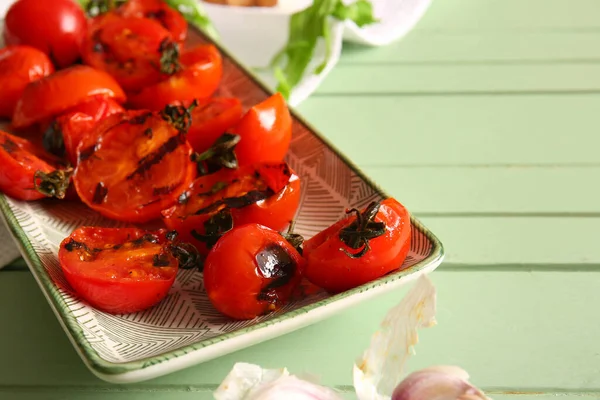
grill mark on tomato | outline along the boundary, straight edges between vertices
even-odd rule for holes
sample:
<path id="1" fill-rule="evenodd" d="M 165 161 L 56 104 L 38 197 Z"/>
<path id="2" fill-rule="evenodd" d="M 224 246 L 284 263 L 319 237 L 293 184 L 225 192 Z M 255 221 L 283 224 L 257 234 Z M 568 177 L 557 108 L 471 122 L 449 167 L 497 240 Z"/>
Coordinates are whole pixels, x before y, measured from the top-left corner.
<path id="1" fill-rule="evenodd" d="M 200 209 L 193 214 L 197 215 L 208 213 L 213 211 L 224 205 L 229 208 L 241 208 L 255 203 L 261 200 L 263 200 L 273 195 L 275 193 L 270 189 L 268 189 L 263 191 L 255 190 L 250 191 L 245 194 L 241 196 L 224 198 L 214 202 L 210 205 Z"/>
<path id="2" fill-rule="evenodd" d="M 18 149 L 19 148 L 17 144 L 15 142 L 8 138 L 5 138 L 5 139 L 1 146 L 7 153 L 12 153 Z"/>
<path id="3" fill-rule="evenodd" d="M 183 134 L 179 134 L 170 138 L 157 149 L 153 152 L 142 158 L 138 162 L 138 167 L 130 174 L 125 178 L 129 180 L 133 179 L 136 175 L 145 173 L 153 166 L 161 162 L 164 157 L 173 152 L 181 145 L 186 142 Z"/>
<path id="4" fill-rule="evenodd" d="M 105 199 L 108 194 L 108 188 L 104 186 L 104 182 L 99 182 L 96 186 L 93 197 L 92 202 L 95 204 L 101 204 Z"/>
<path id="5" fill-rule="evenodd" d="M 132 118 L 127 121 L 128 122 L 131 124 L 140 124 L 140 125 L 145 123 L 149 117 L 150 117 L 154 114 L 151 112 L 147 112 L 142 114 L 141 114 Z"/>
<path id="6" fill-rule="evenodd" d="M 167 186 L 160 187 L 156 188 L 153 188 L 153 195 L 156 196 L 162 195 L 166 195 L 171 193 L 180 186 L 181 182 L 178 182 L 178 183 Z"/>

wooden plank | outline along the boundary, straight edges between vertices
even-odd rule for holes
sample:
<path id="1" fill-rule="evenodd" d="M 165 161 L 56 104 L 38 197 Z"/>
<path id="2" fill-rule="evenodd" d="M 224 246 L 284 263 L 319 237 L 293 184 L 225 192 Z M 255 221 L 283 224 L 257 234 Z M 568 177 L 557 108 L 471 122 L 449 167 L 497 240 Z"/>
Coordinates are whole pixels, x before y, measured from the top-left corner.
<path id="1" fill-rule="evenodd" d="M 411 370 L 442 364 L 460 365 L 469 372 L 475 385 L 501 392 L 512 391 L 548 392 L 557 390 L 592 391 L 600 386 L 598 367 L 600 325 L 584 311 L 600 301 L 600 274 L 588 272 L 568 273 L 546 272 L 485 271 L 461 272 L 438 270 L 430 276 L 438 290 L 438 326 L 421 332 L 416 354 L 409 365 Z M 361 304 L 321 323 L 171 375 L 140 384 L 119 386 L 123 390 L 146 388 L 202 387 L 219 383 L 236 361 L 250 362 L 273 368 L 286 366 L 294 373 L 310 372 L 321 377 L 324 384 L 335 386 L 351 385 L 351 367 L 354 360 L 368 344 L 370 337 L 389 308 L 396 304 L 406 292 L 405 288 Z M 0 343 L 0 386 L 86 386 L 104 388 L 115 386 L 102 383 L 86 370 L 67 340 L 31 276 L 23 272 L 6 272 L 0 280 L 0 316 L 3 334 Z"/>
<path id="2" fill-rule="evenodd" d="M 595 0 L 557 0 L 553 1 L 543 0 L 455 0 L 451 1 L 433 1 L 432 6 L 415 28 L 416 30 L 451 31 L 510 31 L 521 30 L 525 31 L 540 30 L 579 30 L 592 29 L 600 27 L 600 4 Z"/>
<path id="3" fill-rule="evenodd" d="M 570 215 L 600 214 L 600 187 L 592 184 L 582 184 L 582 182 L 596 182 L 600 177 L 600 168 L 539 168 L 507 167 L 489 168 L 451 167 L 400 167 L 390 166 L 365 166 L 364 172 L 393 196 L 402 201 L 411 211 L 420 215 L 494 214 L 535 215 L 553 214 Z"/>
<path id="4" fill-rule="evenodd" d="M 343 52 L 338 66 L 355 64 L 362 65 L 369 64 L 384 65 L 439 64 L 445 65 L 462 64 L 482 64 L 487 65 L 495 63 L 504 64 L 517 63 L 539 65 L 546 63 L 575 62 L 585 62 L 594 63 L 600 60 L 596 50 L 600 45 L 600 32 L 592 31 L 561 31 L 525 32 L 464 32 L 460 33 L 443 31 L 439 33 L 415 30 L 400 40 L 386 46 L 370 47 L 344 42 Z"/>
<path id="5" fill-rule="evenodd" d="M 297 108 L 316 128 L 360 166 L 395 166 L 517 165 L 589 165 L 600 166 L 597 149 L 600 144 L 600 121 L 597 117 L 600 95 L 529 95 L 525 96 L 488 94 L 475 96 L 376 96 L 315 96 L 308 102 L 302 104 Z"/>
<path id="6" fill-rule="evenodd" d="M 336 95 L 369 93 L 388 94 L 437 94 L 507 92 L 600 92 L 600 61 L 596 63 L 588 63 L 528 65 L 511 64 L 473 65 L 399 65 L 395 64 L 385 65 L 364 64 L 356 65 L 340 65 L 330 73 L 316 93 L 320 95 L 336 94 Z"/>

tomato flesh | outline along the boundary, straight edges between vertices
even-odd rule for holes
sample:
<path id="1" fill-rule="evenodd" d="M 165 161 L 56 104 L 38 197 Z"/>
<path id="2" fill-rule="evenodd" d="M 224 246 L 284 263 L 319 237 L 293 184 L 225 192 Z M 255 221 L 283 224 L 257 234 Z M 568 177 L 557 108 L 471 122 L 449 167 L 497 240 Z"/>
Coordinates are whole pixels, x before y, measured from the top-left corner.
<path id="1" fill-rule="evenodd" d="M 196 174 L 195 165 L 190 159 L 192 151 L 185 138 L 185 133 L 166 121 L 160 114 L 147 111 L 129 111 L 125 113 L 115 114 L 101 121 L 94 129 L 93 133 L 84 137 L 78 148 L 78 163 L 73 178 L 76 189 L 83 202 L 106 217 L 127 222 L 146 222 L 160 217 L 160 211 L 174 204 L 180 192 L 189 186 Z"/>
<path id="2" fill-rule="evenodd" d="M 23 128 L 49 119 L 95 96 L 111 98 L 119 103 L 123 103 L 126 95 L 116 81 L 105 72 L 82 65 L 77 65 L 56 72 L 48 76 L 33 82 L 26 87 L 16 105 L 12 123 L 15 128 Z"/>
<path id="3" fill-rule="evenodd" d="M 137 91 L 148 85 L 156 83 L 168 76 L 161 73 L 160 68 L 162 54 L 168 43 L 172 41 L 170 33 L 155 21 L 144 18 L 134 18 L 116 17 L 108 18 L 101 16 L 103 22 L 97 23 L 97 27 L 88 34 L 83 45 L 82 57 L 85 63 L 97 69 L 108 72 L 119 84 L 125 91 Z"/>
<path id="4" fill-rule="evenodd" d="M 340 231 L 356 220 L 354 215 L 344 218 L 305 242 L 303 248 L 303 256 L 307 259 L 306 278 L 314 284 L 330 292 L 335 293 L 347 290 L 371 281 L 400 268 L 410 249 L 411 239 L 411 225 L 409 213 L 399 202 L 392 198 L 388 198 L 381 202 L 381 206 L 374 221 L 385 223 L 385 234 L 369 240 L 370 249 L 361 257 L 353 258 L 344 253 L 344 250 L 354 254 L 358 251 L 350 247 L 340 239 Z"/>
<path id="5" fill-rule="evenodd" d="M 120 15 L 129 17 L 146 18 L 155 20 L 171 33 L 172 37 L 179 43 L 183 43 L 187 36 L 187 22 L 183 16 L 178 12 L 161 0 L 128 0 L 127 2 L 116 9 L 115 12 Z"/>
<path id="6" fill-rule="evenodd" d="M 61 242 L 58 255 L 61 268 L 67 281 L 79 296 L 94 307 L 107 312 L 119 314 L 141 311 L 155 305 L 167 295 L 177 275 L 179 263 L 169 250 L 164 231 L 150 232 L 136 228 L 116 228 L 80 227 Z"/>
<path id="7" fill-rule="evenodd" d="M 240 135 L 241 139 L 235 150 L 240 165 L 249 165 L 260 162 L 278 162 L 283 160 L 286 155 L 290 145 L 292 134 L 292 119 L 284 98 L 280 93 L 276 93 L 264 101 L 252 107 L 233 128 L 228 131 Z"/>
<path id="8" fill-rule="evenodd" d="M 179 104 L 197 99 L 203 100 L 208 98 L 218 89 L 222 76 L 222 60 L 219 50 L 213 45 L 201 45 L 183 52 L 180 57 L 181 70 L 168 78 L 154 85 L 143 88 L 140 92 L 129 94 L 128 103 L 133 108 L 140 109 L 159 110 L 170 104 Z"/>
<path id="9" fill-rule="evenodd" d="M 27 201 L 37 200 L 48 197 L 35 189 L 34 184 L 34 176 L 37 170 L 45 173 L 52 173 L 56 168 L 49 161 L 50 155 L 46 154 L 42 148 L 38 148 L 28 140 L 0 131 L 0 191 L 7 195 L 16 199 Z"/>
<path id="10" fill-rule="evenodd" d="M 220 312 L 234 319 L 244 320 L 253 318 L 278 309 L 287 303 L 301 279 L 305 265 L 305 261 L 295 248 L 277 232 L 257 224 L 248 224 L 235 228 L 224 235 L 210 252 L 205 260 L 203 278 L 207 295 L 213 306 Z"/>
<path id="11" fill-rule="evenodd" d="M 238 122 L 242 116 L 242 105 L 239 99 L 235 98 L 224 98 L 216 97 L 208 100 L 192 110 L 192 124 L 187 134 L 188 140 L 194 151 L 201 153 L 209 149 L 219 137 Z"/>
<path id="12" fill-rule="evenodd" d="M 274 163 L 272 164 L 259 164 L 234 170 L 223 169 L 211 174 L 197 178 L 179 198 L 178 203 L 162 212 L 163 221 L 168 228 L 177 231 L 181 240 L 194 244 L 201 254 L 206 254 L 220 235 L 211 235 L 213 228 L 225 212 L 231 214 L 231 222 L 234 227 L 250 223 L 256 223 L 275 230 L 282 230 L 292 221 L 300 202 L 300 178 L 284 163 Z"/>
<path id="13" fill-rule="evenodd" d="M 42 78 L 49 75 L 55 71 L 51 61 L 44 53 L 37 49 L 29 46 L 10 46 L 0 49 L 0 117 L 12 118 L 17 101 L 22 94 L 26 86 L 31 82 Z"/>

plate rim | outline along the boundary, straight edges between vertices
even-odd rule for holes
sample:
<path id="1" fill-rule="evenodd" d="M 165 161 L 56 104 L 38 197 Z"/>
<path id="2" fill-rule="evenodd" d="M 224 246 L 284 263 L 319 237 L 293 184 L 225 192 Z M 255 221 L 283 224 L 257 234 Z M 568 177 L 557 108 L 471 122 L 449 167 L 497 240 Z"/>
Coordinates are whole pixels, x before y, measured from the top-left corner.
<path id="1" fill-rule="evenodd" d="M 84 333 L 53 281 L 46 271 L 40 258 L 11 208 L 5 195 L 0 193 L 0 209 L 3 220 L 20 251 L 37 283 L 66 334 L 78 354 L 90 371 L 100 379 L 113 383 L 132 383 L 154 378 L 216 358 L 226 354 L 293 331 L 324 319 L 337 310 L 345 309 L 358 302 L 391 290 L 425 273 L 432 272 L 441 264 L 445 256 L 445 249 L 440 239 L 416 217 L 409 212 L 412 227 L 417 229 L 430 241 L 432 246 L 430 255 L 409 268 L 395 272 L 365 284 L 291 311 L 285 312 L 270 319 L 238 330 L 195 342 L 160 354 L 133 361 L 113 362 L 103 359 L 85 338 Z M 309 131 L 381 197 L 391 197 L 387 193 L 323 135 L 302 117 L 292 105 L 288 104 L 291 116 Z M 189 30 L 193 30 L 206 41 L 212 44 L 262 90 L 269 94 L 275 93 L 249 68 L 245 66 L 218 41 L 213 39 L 199 28 L 190 23 Z M 225 347 L 233 341 L 233 346 Z"/>

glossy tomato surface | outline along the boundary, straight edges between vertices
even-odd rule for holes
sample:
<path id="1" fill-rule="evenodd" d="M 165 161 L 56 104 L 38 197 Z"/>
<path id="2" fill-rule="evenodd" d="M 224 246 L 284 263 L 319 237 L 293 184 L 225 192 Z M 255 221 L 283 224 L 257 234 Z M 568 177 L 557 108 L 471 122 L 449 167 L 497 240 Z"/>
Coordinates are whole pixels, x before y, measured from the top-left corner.
<path id="1" fill-rule="evenodd" d="M 60 246 L 58 255 L 60 264 L 66 280 L 80 297 L 94 307 L 107 312 L 119 314 L 137 312 L 153 306 L 162 300 L 168 293 L 177 275 L 179 264 L 177 259 L 171 252 L 164 231 L 149 232 L 138 228 L 118 228 L 80 227 L 63 240 Z"/>
<path id="2" fill-rule="evenodd" d="M 0 49 L 0 117 L 12 118 L 16 104 L 23 92 L 26 86 L 31 82 L 47 76 L 54 72 L 54 68 L 50 60 L 46 54 L 35 48 L 28 46 L 18 45 L 20 46 L 10 46 Z"/>
<path id="3" fill-rule="evenodd" d="M 41 199 L 48 196 L 43 194 L 34 187 L 35 172 L 39 171 L 48 174 L 54 171 L 57 168 L 51 164 L 50 155 L 46 154 L 42 148 L 25 139 L 0 131 L 0 191 L 16 199 L 28 201 Z"/>
<path id="4" fill-rule="evenodd" d="M 78 148 L 78 163 L 74 175 L 74 181 L 77 191 L 83 202 L 106 217 L 127 222 L 146 222 L 160 217 L 160 211 L 174 204 L 179 194 L 190 185 L 196 173 L 195 165 L 190 159 L 192 151 L 185 138 L 185 132 L 166 120 L 166 114 L 145 111 L 130 111 L 115 114 L 99 122 L 91 133 L 83 138 Z"/>
<path id="5" fill-rule="evenodd" d="M 5 43 L 9 45 L 16 45 L 20 44 L 32 46 L 44 52 L 58 67 L 63 68 L 71 65 L 79 59 L 79 50 L 86 31 L 86 17 L 81 7 L 74 0 L 18 0 L 9 8 L 5 17 L 4 36 Z"/>
<path id="6" fill-rule="evenodd" d="M 374 219 L 367 225 L 357 224 L 357 218 L 354 213 L 334 224 L 305 242 L 304 241 L 303 254 L 307 261 L 306 277 L 314 284 L 330 292 L 339 292 L 347 290 L 371 281 L 400 268 L 410 249 L 411 233 L 411 227 L 410 216 L 406 208 L 393 198 L 389 198 L 382 201 Z M 377 224 L 384 224 L 382 234 L 368 240 L 368 248 L 365 241 L 358 241 L 352 247 L 348 244 L 362 232 L 369 235 L 383 226 Z M 363 251 L 363 255 L 355 256 Z M 366 225 L 366 230 L 360 227 Z M 368 217 L 361 220 L 367 221 Z"/>
<path id="7" fill-rule="evenodd" d="M 292 121 L 290 113 L 284 98 L 280 93 L 276 93 L 264 101 L 252 107 L 233 128 L 228 131 L 240 135 L 241 139 L 235 150 L 240 165 L 249 165 L 260 162 L 278 162 L 283 160 L 289 148 L 292 135 Z"/>
<path id="8" fill-rule="evenodd" d="M 222 76 L 222 58 L 217 48 L 213 45 L 201 45 L 182 52 L 180 59 L 181 69 L 167 79 L 156 84 L 145 88 L 138 92 L 130 94 L 128 98 L 129 105 L 133 108 L 140 109 L 160 110 L 169 104 L 179 104 L 192 101 L 196 99 L 207 99 L 218 89 Z"/>
<path id="9" fill-rule="evenodd" d="M 95 28 L 91 29 L 83 44 L 82 57 L 85 63 L 97 69 L 105 71 L 111 75 L 125 91 L 138 91 L 148 85 L 155 84 L 170 75 L 161 72 L 161 58 L 170 50 L 168 46 L 173 45 L 170 33 L 157 22 L 153 20 L 144 18 L 127 18 L 114 16 L 110 17 L 100 16 L 102 22 L 96 22 Z"/>
<path id="10" fill-rule="evenodd" d="M 188 132 L 187 138 L 194 151 L 201 153 L 209 149 L 219 137 L 236 124 L 241 119 L 243 110 L 240 100 L 236 98 L 215 97 L 202 102 L 199 106 L 192 110 L 192 124 Z"/>
<path id="11" fill-rule="evenodd" d="M 26 87 L 17 103 L 13 117 L 12 124 L 15 128 L 23 128 L 52 118 L 88 100 L 92 97 L 99 96 L 111 98 L 119 103 L 123 103 L 125 99 L 125 93 L 114 79 L 108 73 L 83 65 L 78 65 L 60 70 L 51 75 L 33 82 Z"/>
<path id="12" fill-rule="evenodd" d="M 118 103 L 112 99 L 101 96 L 92 97 L 88 100 L 59 115 L 49 126 L 44 129 L 44 143 L 47 150 L 60 157 L 65 157 L 74 167 L 77 163 L 77 148 L 83 137 L 92 132 L 96 123 L 109 116 L 124 111 L 123 107 Z"/>
<path id="13" fill-rule="evenodd" d="M 192 184 L 178 199 L 178 203 L 162 212 L 163 220 L 168 228 L 177 231 L 181 240 L 193 243 L 202 254 L 206 254 L 222 234 L 233 227 L 250 223 L 257 223 L 276 230 L 282 230 L 292 221 L 300 203 L 300 178 L 284 163 L 273 163 L 248 166 L 233 170 L 223 169 L 211 174 L 199 177 Z"/>
<path id="14" fill-rule="evenodd" d="M 305 261 L 294 247 L 277 232 L 258 224 L 250 224 L 237 227 L 225 234 L 217 243 L 205 259 L 203 278 L 207 295 L 214 307 L 220 312 L 229 317 L 242 320 L 251 319 L 275 310 L 286 304 L 302 277 Z"/>
<path id="15" fill-rule="evenodd" d="M 184 42 L 187 36 L 187 22 L 183 16 L 176 10 L 172 8 L 162 0 L 127 0 L 124 4 L 120 5 L 114 12 L 122 16 L 153 19 L 162 25 L 166 29 L 167 29 L 175 40 L 180 43 Z"/>

